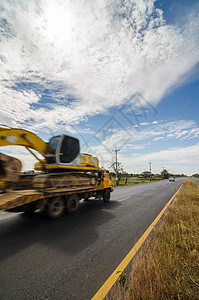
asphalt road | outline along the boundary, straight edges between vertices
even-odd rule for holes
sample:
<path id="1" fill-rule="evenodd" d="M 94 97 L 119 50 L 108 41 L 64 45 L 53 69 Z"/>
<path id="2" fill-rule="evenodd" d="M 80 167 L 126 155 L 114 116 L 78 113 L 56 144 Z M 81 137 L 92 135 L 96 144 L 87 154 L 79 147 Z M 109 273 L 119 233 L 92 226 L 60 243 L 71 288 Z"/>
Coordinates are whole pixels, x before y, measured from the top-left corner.
<path id="1" fill-rule="evenodd" d="M 190 178 L 193 179 L 198 185 L 199 183 L 199 178 Z"/>
<path id="2" fill-rule="evenodd" d="M 175 182 L 163 181 L 126 187 L 116 188 L 112 195 L 110 203 L 106 204 L 99 200 L 81 201 L 80 210 L 74 215 L 66 215 L 56 220 L 45 220 L 38 214 L 28 218 L 20 214 L 0 213 L 0 299 L 21 299 L 85 299 L 90 299 L 115 269 L 123 259 L 173 195 L 184 180 L 179 179 Z"/>

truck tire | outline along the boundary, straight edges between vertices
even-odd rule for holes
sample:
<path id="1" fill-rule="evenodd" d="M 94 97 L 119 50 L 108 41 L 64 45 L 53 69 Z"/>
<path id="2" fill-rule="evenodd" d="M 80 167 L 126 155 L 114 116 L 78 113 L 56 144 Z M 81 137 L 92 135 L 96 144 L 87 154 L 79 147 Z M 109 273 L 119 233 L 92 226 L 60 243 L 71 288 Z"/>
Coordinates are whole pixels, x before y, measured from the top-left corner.
<path id="1" fill-rule="evenodd" d="M 46 204 L 44 212 L 47 217 L 51 219 L 55 219 L 61 216 L 64 210 L 65 206 L 64 207 L 64 202 L 62 198 L 63 197 L 56 197 L 49 199 Z"/>
<path id="2" fill-rule="evenodd" d="M 103 200 L 105 203 L 109 202 L 111 193 L 110 194 L 110 189 L 105 189 L 103 193 Z"/>
<path id="3" fill-rule="evenodd" d="M 66 212 L 72 214 L 76 212 L 78 210 L 79 206 L 79 196 L 76 194 L 71 194 L 73 195 L 69 195 L 67 198 Z"/>

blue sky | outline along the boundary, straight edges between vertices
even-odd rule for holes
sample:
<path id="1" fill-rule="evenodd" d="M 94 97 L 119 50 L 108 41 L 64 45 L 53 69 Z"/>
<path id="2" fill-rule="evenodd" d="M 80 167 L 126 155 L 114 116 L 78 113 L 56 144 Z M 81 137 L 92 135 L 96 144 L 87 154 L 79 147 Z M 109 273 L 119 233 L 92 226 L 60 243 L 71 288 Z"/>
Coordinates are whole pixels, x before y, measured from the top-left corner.
<path id="1" fill-rule="evenodd" d="M 199 124 L 198 119 L 199 105 L 198 101 L 199 89 L 199 3 L 195 0 L 158 1 L 148 0 L 121 1 L 116 0 L 80 1 L 48 0 L 11 1 L 2 0 L 0 10 L 0 98 L 1 104 L 0 123 L 33 131 L 45 140 L 58 133 L 72 134 L 80 139 L 82 152 L 88 152 L 99 157 L 101 166 L 109 167 L 114 159 L 113 149 L 119 149 L 119 160 L 127 172 L 136 173 L 147 170 L 151 161 L 153 172 L 160 172 L 163 167 L 172 172 L 190 174 L 199 173 Z M 7 147 L 0 151 L 19 157 L 23 162 L 23 169 L 33 168 L 34 159 L 21 148 Z"/>

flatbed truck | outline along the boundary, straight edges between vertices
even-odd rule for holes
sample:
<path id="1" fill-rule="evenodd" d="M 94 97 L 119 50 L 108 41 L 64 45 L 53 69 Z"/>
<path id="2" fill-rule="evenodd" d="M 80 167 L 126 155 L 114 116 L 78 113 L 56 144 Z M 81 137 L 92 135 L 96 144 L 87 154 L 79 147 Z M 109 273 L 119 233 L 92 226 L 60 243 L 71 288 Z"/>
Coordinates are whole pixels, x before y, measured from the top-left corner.
<path id="1" fill-rule="evenodd" d="M 93 186 L 81 187 L 54 188 L 32 189 L 22 189 L 12 190 L 0 193 L 0 209 L 9 212 L 23 212 L 26 214 L 31 214 L 37 211 L 44 213 L 48 218 L 55 219 L 59 217 L 66 211 L 69 213 L 75 213 L 78 209 L 79 205 L 79 201 L 82 199 L 87 200 L 92 197 L 94 197 L 97 199 L 103 199 L 104 203 L 109 202 L 111 194 L 113 190 L 113 186 L 112 181 L 110 177 L 109 171 L 105 169 L 101 169 L 98 176 L 99 182 L 98 186 L 94 188 Z"/>

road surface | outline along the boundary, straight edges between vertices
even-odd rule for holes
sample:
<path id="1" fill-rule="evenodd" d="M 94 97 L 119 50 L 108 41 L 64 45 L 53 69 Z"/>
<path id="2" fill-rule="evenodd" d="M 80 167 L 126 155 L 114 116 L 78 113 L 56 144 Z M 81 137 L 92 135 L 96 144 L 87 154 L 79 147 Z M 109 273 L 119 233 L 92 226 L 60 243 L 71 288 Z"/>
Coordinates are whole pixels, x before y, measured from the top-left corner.
<path id="1" fill-rule="evenodd" d="M 68 215 L 56 220 L 45 220 L 38 214 L 28 218 L 20 214 L 0 213 L 0 299 L 50 299 L 90 299 L 115 269 L 123 259 L 173 195 L 182 183 L 183 179 L 179 179 L 174 182 L 164 181 L 117 188 L 112 194 L 112 200 L 106 204 L 99 200 L 81 201 L 80 210 L 74 215 Z"/>

